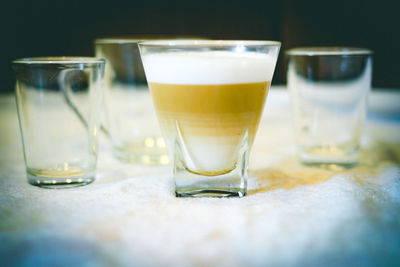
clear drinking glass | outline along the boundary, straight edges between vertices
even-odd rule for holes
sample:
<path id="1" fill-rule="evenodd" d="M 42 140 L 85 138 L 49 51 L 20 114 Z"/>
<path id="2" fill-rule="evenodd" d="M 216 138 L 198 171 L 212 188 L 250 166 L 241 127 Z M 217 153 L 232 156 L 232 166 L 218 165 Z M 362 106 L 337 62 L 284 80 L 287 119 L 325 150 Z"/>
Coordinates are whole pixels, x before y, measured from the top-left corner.
<path id="1" fill-rule="evenodd" d="M 371 85 L 372 61 L 372 52 L 366 49 L 358 48 L 332 47 L 310 47 L 308 48 L 297 48 L 287 51 L 288 61 L 288 71 L 287 75 L 288 87 L 291 93 L 294 129 L 300 160 L 306 164 L 328 165 L 332 164 L 350 167 L 358 163 L 359 157 L 360 138 L 367 108 L 367 98 Z"/>
<path id="2" fill-rule="evenodd" d="M 98 149 L 97 142 L 99 130 L 104 68 L 104 60 L 94 58 L 76 57 L 43 57 L 39 58 L 26 58 L 14 60 L 12 64 L 16 77 L 16 99 L 28 181 L 34 185 L 45 187 L 69 187 L 86 184 L 94 181 L 95 177 Z"/>
<path id="3" fill-rule="evenodd" d="M 138 40 L 134 39 L 120 39 L 105 38 L 95 40 L 95 56 L 106 59 L 105 78 L 105 115 L 103 121 L 103 125 L 109 134 L 113 147 L 113 151 L 117 158 L 124 161 L 145 164 L 166 164 L 170 162 L 160 130 L 157 121 L 146 80 L 139 52 L 138 44 Z"/>
<path id="4" fill-rule="evenodd" d="M 245 196 L 247 189 L 247 170 L 249 153 L 256 133 L 274 70 L 280 47 L 280 42 L 264 41 L 243 41 L 165 40 L 163 41 L 151 41 L 139 43 L 143 64 L 157 114 L 170 156 L 173 160 L 174 166 L 175 191 L 177 196 Z"/>

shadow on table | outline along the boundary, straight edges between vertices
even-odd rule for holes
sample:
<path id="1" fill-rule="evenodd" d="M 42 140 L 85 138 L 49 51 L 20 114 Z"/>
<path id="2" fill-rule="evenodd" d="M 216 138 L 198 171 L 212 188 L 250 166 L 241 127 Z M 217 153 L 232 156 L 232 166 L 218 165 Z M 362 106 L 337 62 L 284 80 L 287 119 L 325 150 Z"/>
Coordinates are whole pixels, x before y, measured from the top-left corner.
<path id="1" fill-rule="evenodd" d="M 299 162 L 298 158 L 294 156 L 288 157 L 281 161 L 265 168 L 254 170 L 250 170 L 250 176 L 256 177 L 257 188 L 252 190 L 248 190 L 248 195 L 280 189 L 291 189 L 300 186 L 317 184 L 328 180 L 338 174 L 349 174 L 359 178 L 366 177 L 370 177 L 378 174 L 382 168 L 394 165 L 400 165 L 400 144 L 392 144 L 384 142 L 377 142 L 372 145 L 361 150 L 360 157 L 360 163 L 354 167 L 349 169 L 343 168 L 336 165 L 327 165 L 323 167 L 310 166 L 304 165 Z"/>

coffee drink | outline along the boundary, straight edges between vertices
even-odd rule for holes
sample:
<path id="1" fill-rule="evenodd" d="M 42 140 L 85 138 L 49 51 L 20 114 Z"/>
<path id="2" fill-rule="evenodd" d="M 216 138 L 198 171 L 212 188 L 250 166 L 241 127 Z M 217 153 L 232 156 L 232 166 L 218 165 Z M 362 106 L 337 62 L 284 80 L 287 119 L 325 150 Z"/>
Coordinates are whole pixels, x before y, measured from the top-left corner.
<path id="1" fill-rule="evenodd" d="M 208 52 L 180 52 L 156 53 L 142 56 L 147 78 L 160 124 L 165 137 L 171 158 L 174 158 L 174 145 L 179 144 L 185 165 L 188 171 L 204 175 L 217 175 L 229 172 L 234 169 L 238 159 L 238 150 L 244 145 L 251 147 L 261 116 L 275 66 L 276 58 L 266 54 L 251 52 L 212 51 Z"/>

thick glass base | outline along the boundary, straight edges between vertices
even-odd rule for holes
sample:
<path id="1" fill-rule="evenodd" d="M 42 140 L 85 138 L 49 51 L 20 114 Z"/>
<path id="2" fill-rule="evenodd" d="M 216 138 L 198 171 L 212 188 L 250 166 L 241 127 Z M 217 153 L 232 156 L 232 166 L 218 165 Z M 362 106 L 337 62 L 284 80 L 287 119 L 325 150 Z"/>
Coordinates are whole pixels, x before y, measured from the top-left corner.
<path id="1" fill-rule="evenodd" d="M 300 161 L 304 164 L 309 165 L 318 166 L 331 169 L 344 168 L 349 168 L 353 167 L 358 164 L 359 160 L 359 149 L 355 148 L 344 150 L 337 147 L 312 147 L 314 148 L 300 149 L 299 153 Z"/>
<path id="2" fill-rule="evenodd" d="M 188 168 L 179 143 L 176 143 L 174 159 L 174 169 L 175 193 L 177 197 L 244 197 L 247 192 L 247 177 L 248 151 L 247 138 L 244 138 L 244 140 L 238 147 L 237 156 L 238 154 L 237 160 L 232 169 L 215 172 L 199 172 L 191 170 Z"/>
<path id="3" fill-rule="evenodd" d="M 119 160 L 130 163 L 141 164 L 169 164 L 170 160 L 167 153 L 163 139 L 159 137 L 148 137 L 141 140 L 136 141 L 132 142 L 127 142 L 122 145 L 114 147 L 114 154 Z"/>
<path id="4" fill-rule="evenodd" d="M 193 173 L 184 169 L 176 169 L 175 174 L 175 193 L 177 197 L 244 197 L 247 192 L 247 183 L 246 174 L 241 172 L 238 167 L 237 167 L 230 172 L 224 174 L 212 176 Z"/>
<path id="5" fill-rule="evenodd" d="M 247 194 L 246 189 L 231 189 L 231 191 L 227 191 L 223 189 L 218 188 L 212 189 L 207 189 L 187 188 L 177 188 L 175 192 L 177 198 L 178 197 L 243 197 Z"/>
<path id="6" fill-rule="evenodd" d="M 71 171 L 67 172 L 47 170 L 43 170 L 31 169 L 27 168 L 27 178 L 29 183 L 33 185 L 45 188 L 49 188 L 58 189 L 75 187 L 89 184 L 95 180 L 95 171 L 88 172 L 78 171 L 71 172 Z"/>

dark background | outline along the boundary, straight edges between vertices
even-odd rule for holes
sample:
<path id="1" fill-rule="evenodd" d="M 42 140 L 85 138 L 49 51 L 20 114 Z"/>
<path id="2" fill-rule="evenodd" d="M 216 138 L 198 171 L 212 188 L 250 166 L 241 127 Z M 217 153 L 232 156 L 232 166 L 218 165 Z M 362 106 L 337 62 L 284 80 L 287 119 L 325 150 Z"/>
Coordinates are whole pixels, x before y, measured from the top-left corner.
<path id="1" fill-rule="evenodd" d="M 3 0 L 0 4 L 1 45 L 0 54 L 0 91 L 13 91 L 14 78 L 10 66 L 11 60 L 22 57 L 63 55 L 64 56 L 93 56 L 93 40 L 100 37 L 119 36 L 186 36 L 219 39 L 252 39 L 277 40 L 283 43 L 273 83 L 282 85 L 286 82 L 284 50 L 297 46 L 353 46 L 370 48 L 375 52 L 374 59 L 373 86 L 380 88 L 400 88 L 400 21 L 397 1 L 360 1 L 352 0 L 326 1 L 322 0 L 304 1 L 287 0 L 263 1 L 245 0 L 239 1 L 201 1 L 133 0 L 129 1 L 117 0 L 102 1 L 64 0 L 9 1 Z"/>

